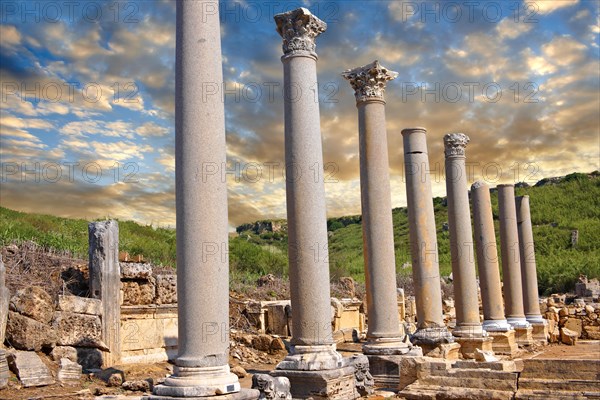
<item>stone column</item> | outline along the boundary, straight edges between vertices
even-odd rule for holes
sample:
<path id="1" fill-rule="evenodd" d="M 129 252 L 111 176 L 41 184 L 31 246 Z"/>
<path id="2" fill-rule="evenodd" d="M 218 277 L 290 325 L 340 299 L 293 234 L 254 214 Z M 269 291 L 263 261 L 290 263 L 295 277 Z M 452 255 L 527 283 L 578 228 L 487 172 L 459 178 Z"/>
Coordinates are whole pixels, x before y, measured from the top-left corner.
<path id="1" fill-rule="evenodd" d="M 505 312 L 508 323 L 515 327 L 528 327 L 529 323 L 526 320 L 524 313 L 521 274 L 518 233 L 514 195 L 514 185 L 510 184 L 498 185 L 498 197 L 500 228 L 502 268 L 504 284 L 503 288 L 505 304 Z"/>
<path id="2" fill-rule="evenodd" d="M 511 329 L 505 318 L 500 275 L 498 261 L 498 256 L 492 210 L 489 187 L 484 181 L 476 181 L 471 188 L 471 195 L 473 211 L 475 244 L 480 284 L 484 318 L 483 327 L 486 331 L 507 331 Z"/>
<path id="3" fill-rule="evenodd" d="M 368 312 L 368 323 L 367 342 L 363 347 L 364 354 L 402 354 L 409 351 L 409 347 L 403 340 L 398 313 L 394 241 L 387 141 L 384 93 L 387 81 L 396 78 L 398 74 L 385 68 L 377 60 L 364 66 L 345 71 L 342 75 L 350 84 L 355 91 L 356 104 L 358 109 L 361 198 L 363 244 Z"/>
<path id="4" fill-rule="evenodd" d="M 175 108 L 176 152 L 176 208 L 178 319 L 178 352 L 173 373 L 163 384 L 156 386 L 150 399 L 209 397 L 226 394 L 236 399 L 256 399 L 259 393 L 255 391 L 241 391 L 237 376 L 230 372 L 228 363 L 229 331 L 229 279 L 227 191 L 226 182 L 221 176 L 220 169 L 225 167 L 226 155 L 220 27 L 218 1 L 196 1 L 178 0 L 176 7 L 176 80 Z"/>
<path id="5" fill-rule="evenodd" d="M 414 283 L 418 325 L 417 330 L 412 337 L 413 343 L 424 346 L 424 353 L 429 348 L 445 343 L 452 343 L 454 339 L 444 324 L 443 315 L 437 239 L 429 167 L 428 153 L 426 141 L 426 129 L 421 128 L 402 129 L 404 153 L 407 203 L 409 223 L 409 234 L 411 249 L 412 271 Z"/>
<path id="6" fill-rule="evenodd" d="M 524 196 L 516 197 L 516 204 L 517 220 L 520 254 L 522 284 L 523 290 L 524 312 L 527 321 L 533 325 L 533 338 L 537 340 L 547 341 L 547 322 L 541 315 L 539 304 L 538 287 L 535 256 L 534 240 L 530 213 L 529 196 Z"/>
<path id="7" fill-rule="evenodd" d="M 353 367 L 345 366 L 343 357 L 337 352 L 332 332 L 326 208 L 323 174 L 323 165 L 316 67 L 316 37 L 326 30 L 326 24 L 303 7 L 289 12 L 275 15 L 277 31 L 283 38 L 284 100 L 287 214 L 288 226 L 288 251 L 293 329 L 289 352 L 285 359 L 279 363 L 272 375 L 289 377 L 294 398 L 306 398 L 316 392 L 327 393 L 327 399 L 354 398 L 354 390 L 340 390 L 338 394 L 329 396 L 332 378 L 350 382 L 353 378 Z"/>
<path id="8" fill-rule="evenodd" d="M 473 246 L 473 239 L 470 214 L 465 163 L 465 149 L 470 139 L 467 135 L 460 133 L 451 133 L 444 136 L 445 154 L 445 167 L 450 241 L 456 314 L 456 326 L 452 332 L 454 336 L 463 337 L 479 337 L 484 334 L 479 316 L 478 295 Z"/>
<path id="9" fill-rule="evenodd" d="M 118 222 L 114 220 L 93 222 L 88 225 L 89 252 L 89 287 L 92 298 L 102 300 L 102 340 L 110 350 L 102 352 L 103 367 L 106 368 L 119 363 L 121 358 L 120 322 L 120 291 L 121 287 L 120 274 L 120 268 L 118 259 L 119 247 L 119 233 Z"/>

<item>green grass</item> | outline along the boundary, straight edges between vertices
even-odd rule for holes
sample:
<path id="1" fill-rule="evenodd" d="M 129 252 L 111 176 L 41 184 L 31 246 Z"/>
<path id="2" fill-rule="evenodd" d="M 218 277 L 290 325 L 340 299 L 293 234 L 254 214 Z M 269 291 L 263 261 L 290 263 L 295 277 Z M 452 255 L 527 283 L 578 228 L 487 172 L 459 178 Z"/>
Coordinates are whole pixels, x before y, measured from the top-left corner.
<path id="1" fill-rule="evenodd" d="M 582 174 L 571 174 L 564 178 L 560 184 L 516 189 L 517 195 L 529 194 L 530 198 L 535 244 L 539 287 L 542 294 L 571 291 L 580 274 L 600 278 L 600 178 L 597 174 L 592 177 Z M 61 218 L 56 216 L 23 213 L 0 207 L 0 245 L 31 240 L 45 247 L 69 252 L 78 257 L 87 258 L 88 240 L 86 220 Z M 267 232 L 258 235 L 251 230 L 252 224 L 245 224 L 238 237 L 230 238 L 230 270 L 232 282 L 253 283 L 259 277 L 268 273 L 285 277 L 288 271 L 286 234 Z M 360 215 L 328 219 L 330 268 L 332 280 L 347 275 L 360 282 L 364 282 L 364 265 L 362 249 L 362 229 Z M 176 267 L 175 230 L 142 225 L 131 221 L 119 221 L 120 237 L 120 251 L 128 251 L 132 255 L 143 254 L 145 258 L 157 264 Z M 410 263 L 410 255 L 407 212 L 406 208 L 393 209 L 396 267 L 399 275 L 411 275 L 411 268 L 401 268 L 406 263 Z M 434 203 L 441 275 L 445 276 L 451 273 L 448 232 L 441 228 L 447 220 L 447 211 L 442 198 L 435 198 Z M 579 243 L 574 249 L 570 245 L 571 231 L 575 229 L 579 230 Z M 498 234 L 498 218 L 497 196 L 492 193 L 492 205 Z"/>

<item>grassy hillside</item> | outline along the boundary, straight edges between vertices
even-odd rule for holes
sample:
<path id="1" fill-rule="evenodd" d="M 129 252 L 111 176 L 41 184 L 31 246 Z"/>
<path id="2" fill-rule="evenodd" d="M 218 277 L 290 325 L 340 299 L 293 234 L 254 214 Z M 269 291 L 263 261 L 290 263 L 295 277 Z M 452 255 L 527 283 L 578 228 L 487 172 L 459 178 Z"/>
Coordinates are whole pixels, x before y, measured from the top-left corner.
<path id="1" fill-rule="evenodd" d="M 598 175 L 573 174 L 541 186 L 516 189 L 517 195 L 529 194 L 530 198 L 540 289 L 541 293 L 560 292 L 572 289 L 579 275 L 584 273 L 590 277 L 600 277 L 600 179 Z M 257 224 L 247 224 L 238 230 L 239 236 L 230 240 L 231 277 L 233 282 L 252 283 L 260 276 L 269 273 L 287 277 L 287 238 L 284 227 L 281 231 L 273 232 L 264 228 L 266 220 Z M 87 258 L 87 227 L 88 221 L 62 218 L 45 215 L 23 213 L 0 207 L 0 244 L 5 245 L 15 241 L 32 240 L 43 246 L 69 252 L 82 258 Z M 359 282 L 364 282 L 361 222 L 360 215 L 328 219 L 331 279 L 349 275 Z M 129 221 L 120 221 L 120 249 L 133 255 L 142 254 L 154 263 L 175 266 L 175 234 L 173 230 L 142 225 Z M 397 270 L 400 275 L 411 275 L 408 239 L 408 222 L 406 208 L 393 209 Z M 441 275 L 450 275 L 449 233 L 442 228 L 447 219 L 447 211 L 442 198 L 435 198 L 434 203 L 440 260 Z M 498 214 L 497 199 L 495 191 L 492 195 L 493 211 L 498 233 Z M 575 229 L 579 230 L 579 243 L 575 248 L 571 246 L 571 231 Z M 253 226 L 262 226 L 260 230 L 252 229 Z"/>

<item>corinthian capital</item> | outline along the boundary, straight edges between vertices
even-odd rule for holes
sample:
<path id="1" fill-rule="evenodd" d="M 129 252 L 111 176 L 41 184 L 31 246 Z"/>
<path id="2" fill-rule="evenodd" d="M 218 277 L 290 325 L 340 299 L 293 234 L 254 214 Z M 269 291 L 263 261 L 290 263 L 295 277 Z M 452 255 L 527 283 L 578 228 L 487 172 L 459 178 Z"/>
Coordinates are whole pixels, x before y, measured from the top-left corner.
<path id="1" fill-rule="evenodd" d="M 316 57 L 316 37 L 326 30 L 327 24 L 315 16 L 307 8 L 299 8 L 295 10 L 275 15 L 274 18 L 277 25 L 277 32 L 283 37 L 283 51 L 285 56 L 308 55 Z"/>
<path id="2" fill-rule="evenodd" d="M 445 156 L 446 157 L 461 156 L 465 157 L 465 149 L 470 140 L 468 136 L 462 133 L 449 133 L 444 136 Z"/>
<path id="3" fill-rule="evenodd" d="M 379 100 L 383 100 L 387 81 L 394 79 L 398 76 L 397 72 L 391 71 L 384 67 L 376 60 L 364 66 L 344 71 L 342 75 L 350 84 L 355 91 L 355 97 L 357 102 L 361 102 L 373 99 Z"/>

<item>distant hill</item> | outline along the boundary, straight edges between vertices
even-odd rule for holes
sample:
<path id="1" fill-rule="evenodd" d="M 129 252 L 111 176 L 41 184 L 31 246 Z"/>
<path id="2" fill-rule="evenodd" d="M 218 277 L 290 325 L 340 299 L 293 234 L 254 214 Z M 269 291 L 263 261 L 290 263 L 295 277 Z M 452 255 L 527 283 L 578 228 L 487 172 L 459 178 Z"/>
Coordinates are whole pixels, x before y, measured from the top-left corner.
<path id="1" fill-rule="evenodd" d="M 540 289 L 541 293 L 561 292 L 572 290 L 579 274 L 600 278 L 600 175 L 597 171 L 590 174 L 573 173 L 564 177 L 543 179 L 535 185 L 517 184 L 516 195 L 529 194 L 530 198 Z M 230 238 L 230 268 L 232 281 L 252 283 L 260 276 L 270 273 L 287 277 L 287 225 L 285 220 L 264 220 L 242 225 L 237 228 L 238 237 Z M 23 213 L 0 207 L 0 245 L 31 240 L 45 247 L 68 252 L 86 259 L 88 242 L 87 220 L 62 218 L 46 215 Z M 360 282 L 364 281 L 361 222 L 360 215 L 328 219 L 330 266 L 332 280 L 348 275 Z M 157 264 L 176 266 L 175 230 L 142 225 L 131 221 L 120 221 L 120 249 L 133 255 L 140 254 Z M 408 235 L 407 208 L 395 208 L 393 212 L 397 270 L 399 275 L 411 275 Z M 448 231 L 443 227 L 447 222 L 447 210 L 444 198 L 433 198 L 442 276 L 451 273 Z M 492 190 L 493 211 L 498 233 L 498 212 L 496 192 Z M 571 244 L 571 233 L 578 229 L 579 239 L 575 248 Z"/>

